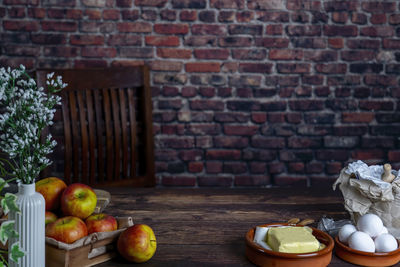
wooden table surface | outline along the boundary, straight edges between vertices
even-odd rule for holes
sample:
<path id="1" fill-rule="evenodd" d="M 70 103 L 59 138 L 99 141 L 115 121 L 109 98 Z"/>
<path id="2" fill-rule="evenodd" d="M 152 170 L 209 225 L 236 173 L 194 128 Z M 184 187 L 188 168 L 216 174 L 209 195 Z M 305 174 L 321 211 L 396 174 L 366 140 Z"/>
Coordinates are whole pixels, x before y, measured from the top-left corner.
<path id="1" fill-rule="evenodd" d="M 157 251 L 151 260 L 139 266 L 145 267 L 152 266 L 255 266 L 245 258 L 245 245 L 244 236 L 249 229 L 257 225 L 273 222 L 283 222 L 293 217 L 304 218 L 312 218 L 318 222 L 323 215 L 336 219 L 348 219 L 350 215 L 344 210 L 342 197 L 339 190 L 334 191 L 329 187 L 320 189 L 304 188 L 260 188 L 256 189 L 204 188 L 199 189 L 167 188 L 106 188 L 112 195 L 112 201 L 104 212 L 118 216 L 132 216 L 135 223 L 143 223 L 152 227 L 155 233 L 157 241 Z M 120 256 L 110 261 L 97 265 L 104 267 L 132 266 L 134 264 L 126 262 Z M 332 260 L 330 266 L 355 266 L 338 259 L 333 252 Z"/>

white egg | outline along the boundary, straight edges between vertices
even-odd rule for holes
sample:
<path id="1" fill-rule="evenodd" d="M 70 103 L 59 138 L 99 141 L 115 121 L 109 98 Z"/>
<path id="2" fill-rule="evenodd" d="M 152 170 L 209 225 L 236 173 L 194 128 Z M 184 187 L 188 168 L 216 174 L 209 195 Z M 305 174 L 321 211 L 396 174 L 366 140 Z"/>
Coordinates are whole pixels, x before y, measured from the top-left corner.
<path id="1" fill-rule="evenodd" d="M 366 214 L 359 218 L 359 219 L 357 223 L 357 228 L 358 230 L 366 233 L 371 237 L 373 238 L 377 236 L 381 233 L 384 226 L 382 221 L 377 215 L 373 214 Z"/>
<path id="2" fill-rule="evenodd" d="M 384 225 L 382 231 L 380 234 L 387 234 L 388 232 L 388 230 Z"/>
<path id="3" fill-rule="evenodd" d="M 350 248 L 352 248 L 356 250 L 367 252 L 375 252 L 375 245 L 373 240 L 369 235 L 365 233 L 360 231 L 357 231 L 350 235 L 348 241 Z"/>
<path id="4" fill-rule="evenodd" d="M 357 230 L 355 226 L 351 224 L 345 224 L 339 231 L 338 236 L 340 241 L 346 244 L 348 243 L 348 239 L 351 234 Z"/>
<path id="5" fill-rule="evenodd" d="M 392 235 L 385 233 L 380 235 L 375 239 L 375 244 L 376 252 L 389 252 L 397 249 L 398 245 L 397 241 Z"/>

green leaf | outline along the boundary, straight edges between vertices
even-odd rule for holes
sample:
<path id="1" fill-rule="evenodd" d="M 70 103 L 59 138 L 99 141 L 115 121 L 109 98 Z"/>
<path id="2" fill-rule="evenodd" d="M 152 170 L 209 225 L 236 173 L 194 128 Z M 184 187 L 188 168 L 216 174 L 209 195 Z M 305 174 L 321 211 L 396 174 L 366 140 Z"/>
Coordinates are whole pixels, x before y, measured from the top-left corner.
<path id="1" fill-rule="evenodd" d="M 5 245 L 8 239 L 11 238 L 16 238 L 19 236 L 17 232 L 15 231 L 14 226 L 14 220 L 10 220 L 3 222 L 0 226 L 0 240 L 3 245 Z"/>
<path id="2" fill-rule="evenodd" d="M 10 253 L 9 254 L 9 258 L 15 262 L 18 263 L 19 258 L 23 257 L 26 254 L 21 250 L 20 249 L 19 244 L 20 243 L 16 242 L 12 244 Z"/>
<path id="3" fill-rule="evenodd" d="M 9 187 L 8 183 L 7 182 L 7 181 L 2 178 L 0 178 L 0 191 L 4 189 L 2 188 Z"/>
<path id="4" fill-rule="evenodd" d="M 9 211 L 20 212 L 20 211 L 16 203 L 17 196 L 11 193 L 6 193 L 4 197 L 1 201 L 1 205 L 3 208 L 5 214 L 8 214 Z"/>
<path id="5" fill-rule="evenodd" d="M 0 267 L 6 267 L 2 261 L 0 261 Z"/>

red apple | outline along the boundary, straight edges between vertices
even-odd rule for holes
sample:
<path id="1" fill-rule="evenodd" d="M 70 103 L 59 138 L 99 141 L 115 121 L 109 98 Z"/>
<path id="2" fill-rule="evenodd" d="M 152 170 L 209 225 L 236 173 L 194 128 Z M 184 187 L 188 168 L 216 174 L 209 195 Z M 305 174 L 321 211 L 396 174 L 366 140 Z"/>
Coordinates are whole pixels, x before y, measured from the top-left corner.
<path id="1" fill-rule="evenodd" d="M 37 181 L 35 187 L 36 187 L 36 191 L 42 194 L 45 200 L 45 204 L 46 210 L 52 211 L 58 209 L 60 205 L 60 198 L 63 191 L 67 186 L 64 181 L 56 177 L 50 177 Z"/>
<path id="2" fill-rule="evenodd" d="M 156 239 L 153 231 L 148 225 L 142 224 L 137 224 L 128 228 L 121 233 L 118 239 L 117 248 L 120 254 L 127 260 L 131 262 L 140 263 L 148 261 L 154 254 L 156 250 Z"/>
<path id="3" fill-rule="evenodd" d="M 78 183 L 75 183 L 68 186 L 64 191 L 61 197 L 61 205 L 62 211 L 65 216 L 69 215 L 78 217 L 84 219 L 91 215 L 94 211 L 97 203 L 97 197 L 95 193 L 91 187 L 87 185 Z"/>
<path id="4" fill-rule="evenodd" d="M 88 230 L 88 234 L 90 234 L 96 232 L 105 232 L 114 231 L 118 229 L 117 221 L 113 216 L 102 213 L 98 214 L 93 214 L 86 219 L 85 222 Z"/>
<path id="5" fill-rule="evenodd" d="M 50 237 L 62 242 L 70 244 L 83 237 L 87 236 L 87 228 L 84 222 L 79 218 L 72 216 L 62 217 L 58 219 L 54 222 L 50 223 L 46 226 L 46 237 Z"/>
<path id="6" fill-rule="evenodd" d="M 57 220 L 58 217 L 52 212 L 48 211 L 46 211 L 45 214 L 45 225 L 46 225 L 53 222 Z"/>

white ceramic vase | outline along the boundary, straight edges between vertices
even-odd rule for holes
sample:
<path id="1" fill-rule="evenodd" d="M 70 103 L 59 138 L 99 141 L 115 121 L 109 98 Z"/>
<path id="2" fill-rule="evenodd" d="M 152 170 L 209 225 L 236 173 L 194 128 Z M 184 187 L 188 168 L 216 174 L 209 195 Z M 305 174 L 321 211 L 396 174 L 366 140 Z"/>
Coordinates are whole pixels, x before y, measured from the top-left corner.
<path id="1" fill-rule="evenodd" d="M 19 241 L 21 249 L 26 254 L 20 259 L 18 264 L 11 260 L 9 260 L 9 267 L 45 267 L 45 201 L 42 195 L 35 191 L 35 183 L 32 184 L 19 184 L 16 202 L 22 213 L 9 212 L 10 219 L 15 220 L 15 229 L 19 234 L 19 238 L 9 240 L 9 248 L 15 241 Z"/>

